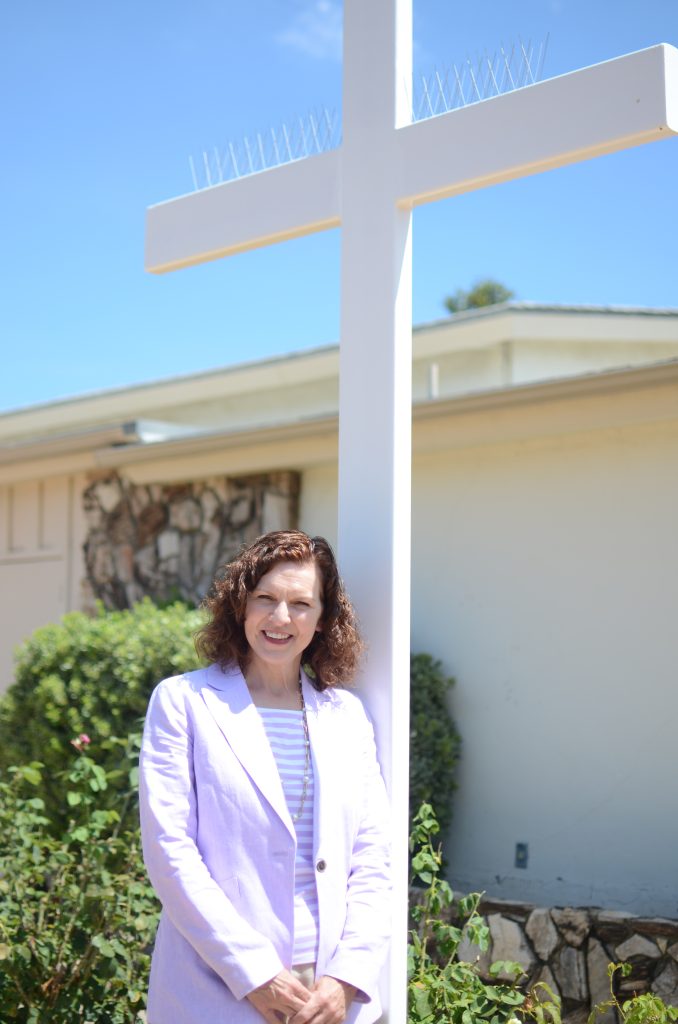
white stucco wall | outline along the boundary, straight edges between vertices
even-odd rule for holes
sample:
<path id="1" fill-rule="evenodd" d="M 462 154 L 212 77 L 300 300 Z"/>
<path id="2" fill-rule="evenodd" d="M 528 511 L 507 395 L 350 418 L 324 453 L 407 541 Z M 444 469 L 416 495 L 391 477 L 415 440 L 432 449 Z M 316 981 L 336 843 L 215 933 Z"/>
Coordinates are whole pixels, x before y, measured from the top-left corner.
<path id="1" fill-rule="evenodd" d="M 416 455 L 413 468 L 412 650 L 430 652 L 458 679 L 450 700 L 464 742 L 448 852 L 453 880 L 460 889 L 483 889 L 495 897 L 528 899 L 543 905 L 600 905 L 645 914 L 678 916 L 678 746 L 675 741 L 678 712 L 676 608 L 678 603 L 678 426 L 675 421 Z M 301 527 L 335 539 L 336 471 L 329 465 L 310 468 L 303 473 Z M 515 844 L 528 843 L 528 869 L 514 868 Z"/>
<path id="2" fill-rule="evenodd" d="M 338 484 L 337 466 L 335 462 L 305 468 L 302 474 L 302 478 L 299 517 L 299 528 L 312 535 L 323 535 L 335 548 L 337 541 L 337 506 Z"/>
<path id="3" fill-rule="evenodd" d="M 500 387 L 510 381 L 505 344 L 497 344 L 485 349 L 471 349 L 437 355 L 427 360 L 421 359 L 415 360 L 413 364 L 413 396 L 415 401 L 422 401 L 432 396 L 430 390 L 430 368 L 432 364 L 437 367 L 438 387 L 438 395 L 445 396 Z"/>
<path id="4" fill-rule="evenodd" d="M 464 742 L 449 854 L 454 880 L 463 889 L 485 889 L 496 897 L 525 898 L 544 904 L 604 905 L 644 913 L 678 916 L 678 745 L 675 741 L 678 712 L 676 609 L 678 605 L 678 427 L 676 423 L 479 448 L 415 459 L 412 648 L 435 654 L 458 680 L 451 702 Z M 515 843 L 529 843 L 528 869 L 514 869 Z"/>
<path id="5" fill-rule="evenodd" d="M 554 342 L 545 340 L 518 341 L 510 343 L 510 363 L 509 380 L 514 383 L 534 381 L 594 372 L 609 368 L 635 366 L 672 359 L 678 357 L 678 342 L 635 342 L 588 341 L 582 342 L 575 340 Z"/>
<path id="6" fill-rule="evenodd" d="M 77 476 L 57 476 L 0 484 L 0 591 L 3 609 L 0 624 L 0 693 L 9 686 L 13 678 L 14 649 L 37 627 L 57 620 L 68 611 L 79 606 L 80 582 L 82 574 L 81 544 L 83 537 L 83 519 L 80 500 L 83 480 Z"/>

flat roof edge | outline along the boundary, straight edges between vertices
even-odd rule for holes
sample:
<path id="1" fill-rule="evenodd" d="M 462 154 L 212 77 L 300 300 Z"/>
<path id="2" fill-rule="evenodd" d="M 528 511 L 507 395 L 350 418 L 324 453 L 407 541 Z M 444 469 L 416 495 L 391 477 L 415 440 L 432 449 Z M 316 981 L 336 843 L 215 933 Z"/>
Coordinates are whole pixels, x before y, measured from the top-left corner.
<path id="1" fill-rule="evenodd" d="M 427 399 L 416 402 L 411 409 L 415 421 L 494 408 L 533 404 L 591 395 L 637 390 L 642 388 L 678 385 L 678 358 L 638 367 L 628 367 L 469 392 L 433 400 Z M 224 446 L 230 448 L 272 440 L 290 440 L 313 434 L 322 435 L 337 429 L 339 415 L 335 412 L 239 429 L 219 429 L 153 441 L 135 440 L 131 424 L 121 424 L 117 427 L 118 435 L 111 429 L 111 443 L 105 447 L 106 431 L 85 431 L 80 436 L 82 441 L 94 442 L 78 450 L 93 453 L 100 468 L 160 457 L 165 458 Z M 40 450 L 41 439 L 35 439 L 28 462 L 60 453 L 49 452 L 50 438 L 45 438 L 45 451 Z M 0 446 L 0 465 L 8 465 L 15 461 L 13 448 L 4 453 Z M 125 431 L 125 443 L 120 443 L 120 431 Z"/>
<path id="2" fill-rule="evenodd" d="M 13 417 L 22 417 L 52 409 L 57 410 L 103 399 L 107 399 L 131 393 L 141 393 L 157 388 L 170 388 L 216 377 L 221 374 L 233 374 L 271 367 L 296 360 L 326 356 L 339 350 L 336 342 L 220 366 L 204 370 L 95 390 L 0 411 L 0 425 Z M 678 308 L 660 308 L 625 306 L 607 306 L 560 304 L 548 304 L 526 301 L 511 301 L 477 309 L 467 310 L 413 326 L 413 334 L 454 326 L 508 313 L 587 315 L 609 316 L 614 315 L 654 318 L 678 318 Z"/>

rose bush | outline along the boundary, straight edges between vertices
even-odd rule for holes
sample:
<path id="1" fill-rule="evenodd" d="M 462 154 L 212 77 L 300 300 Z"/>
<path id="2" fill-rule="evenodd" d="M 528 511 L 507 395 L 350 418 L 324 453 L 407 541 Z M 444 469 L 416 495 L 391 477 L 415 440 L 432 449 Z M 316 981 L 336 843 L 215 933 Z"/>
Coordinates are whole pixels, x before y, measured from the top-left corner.
<path id="1" fill-rule="evenodd" d="M 109 785 L 108 772 L 90 756 L 89 736 L 80 735 L 72 742 L 70 767 L 56 780 L 62 792 L 64 826 L 60 830 L 46 813 L 43 797 L 44 767 L 39 761 L 8 769 L 0 788 L 0 1021 L 27 1024 L 134 1024 L 142 1021 L 151 948 L 160 909 L 142 865 L 136 814 L 136 760 L 138 736 L 121 745 L 126 765 L 126 787 L 116 775 L 116 797 L 109 806 L 101 806 Z"/>

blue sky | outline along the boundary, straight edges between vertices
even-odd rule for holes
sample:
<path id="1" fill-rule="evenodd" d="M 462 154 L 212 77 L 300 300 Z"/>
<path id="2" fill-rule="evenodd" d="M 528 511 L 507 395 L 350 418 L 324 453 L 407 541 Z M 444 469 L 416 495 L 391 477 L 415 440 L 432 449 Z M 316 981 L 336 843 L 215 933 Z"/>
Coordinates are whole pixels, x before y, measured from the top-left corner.
<path id="1" fill-rule="evenodd" d="M 144 208 L 192 189 L 188 157 L 323 105 L 341 106 L 341 4 L 333 0 L 148 0 L 98 4 L 76 0 L 7 0 L 0 39 L 0 87 L 3 97 L 2 230 L 0 329 L 4 372 L 0 375 L 0 411 L 99 389 L 201 370 L 337 341 L 339 320 L 339 231 L 334 231 L 159 278 L 143 272 Z M 440 318 L 443 296 L 484 276 L 499 278 L 523 300 L 678 307 L 678 137 L 666 141 L 418 209 L 414 222 L 414 321 Z M 478 0 L 474 5 L 446 0 L 414 0 L 414 69 L 419 76 L 518 40 L 549 41 L 543 76 L 549 77 L 660 42 L 678 43 L 678 0 Z"/>

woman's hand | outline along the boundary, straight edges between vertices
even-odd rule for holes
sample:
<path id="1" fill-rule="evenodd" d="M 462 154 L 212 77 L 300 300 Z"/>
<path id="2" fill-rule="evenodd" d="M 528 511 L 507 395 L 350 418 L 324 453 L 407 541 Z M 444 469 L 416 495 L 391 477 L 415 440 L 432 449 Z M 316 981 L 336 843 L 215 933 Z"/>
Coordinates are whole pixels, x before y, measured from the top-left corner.
<path id="1" fill-rule="evenodd" d="M 356 991 L 355 987 L 330 976 L 323 976 L 316 981 L 311 991 L 309 999 L 304 1005 L 290 1020 L 289 1024 L 341 1024 L 345 1019 Z"/>
<path id="2" fill-rule="evenodd" d="M 269 1024 L 277 1024 L 290 1018 L 300 1011 L 311 998 L 311 993 L 289 970 L 283 969 L 271 980 L 249 993 L 247 997 Z"/>

